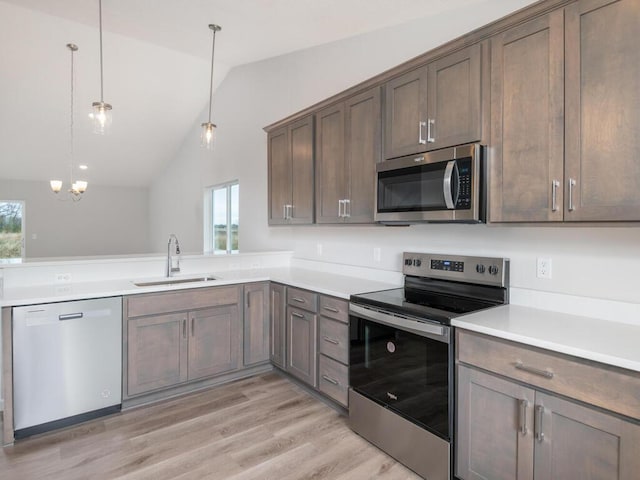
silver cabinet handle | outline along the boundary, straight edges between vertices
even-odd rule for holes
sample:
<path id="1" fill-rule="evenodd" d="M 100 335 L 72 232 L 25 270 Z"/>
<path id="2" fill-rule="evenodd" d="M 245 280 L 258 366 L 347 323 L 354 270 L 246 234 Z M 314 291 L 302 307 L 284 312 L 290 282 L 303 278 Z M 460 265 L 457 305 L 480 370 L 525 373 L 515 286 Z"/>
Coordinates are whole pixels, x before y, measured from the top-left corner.
<path id="1" fill-rule="evenodd" d="M 554 373 L 550 370 L 546 369 L 544 370 L 524 365 L 522 362 L 518 361 L 513 365 L 516 369 L 520 370 L 540 376 L 548 379 L 552 379 L 554 377 Z"/>
<path id="2" fill-rule="evenodd" d="M 449 209 L 455 209 L 455 204 L 452 196 L 451 187 L 454 169 L 456 164 L 455 160 L 452 160 L 447 163 L 444 174 L 443 185 L 443 189 L 446 207 Z"/>
<path id="3" fill-rule="evenodd" d="M 435 119 L 428 119 L 427 126 L 427 137 L 426 141 L 429 143 L 433 143 L 435 142 L 435 138 L 433 135 L 433 130 L 435 130 Z"/>
<path id="4" fill-rule="evenodd" d="M 183 323 L 182 328 L 183 332 L 183 338 L 186 339 L 186 324 L 187 320 L 185 319 L 183 319 Z"/>
<path id="5" fill-rule="evenodd" d="M 561 183 L 557 180 L 553 180 L 552 183 L 552 211 L 554 212 L 558 211 L 557 200 L 557 190 Z"/>
<path id="6" fill-rule="evenodd" d="M 350 199 L 345 199 L 343 200 L 344 204 L 344 217 L 346 217 L 347 218 L 351 216 Z"/>
<path id="7" fill-rule="evenodd" d="M 323 336 L 323 340 L 326 342 L 336 345 L 339 345 L 340 343 L 339 341 L 331 338 L 327 336 Z"/>
<path id="8" fill-rule="evenodd" d="M 528 432 L 526 422 L 526 414 L 528 406 L 528 401 L 522 398 L 519 402 L 519 431 L 525 436 Z"/>
<path id="9" fill-rule="evenodd" d="M 344 205 L 344 201 L 342 200 L 338 200 L 338 217 L 340 218 L 344 217 L 343 216 L 342 210 Z"/>
<path id="10" fill-rule="evenodd" d="M 291 312 L 291 315 L 296 317 L 299 318 L 304 318 L 304 315 L 296 312 Z"/>
<path id="11" fill-rule="evenodd" d="M 60 321 L 68 320 L 77 319 L 83 318 L 83 312 L 77 312 L 79 313 L 63 314 L 59 315 L 58 317 Z"/>
<path id="12" fill-rule="evenodd" d="M 192 337 L 195 336 L 195 324 L 194 320 L 195 320 L 192 316 L 191 321 L 191 335 Z"/>
<path id="13" fill-rule="evenodd" d="M 414 160 L 415 163 L 419 163 L 424 162 L 425 158 L 424 156 L 419 156 L 421 157 L 415 157 Z"/>
<path id="14" fill-rule="evenodd" d="M 573 202 L 573 189 L 576 185 L 576 180 L 572 178 L 570 178 L 568 182 L 569 195 L 568 210 L 570 211 L 574 211 L 575 209 Z"/>
<path id="15" fill-rule="evenodd" d="M 418 143 L 423 145 L 426 144 L 426 140 L 424 139 L 422 134 L 423 132 L 423 128 L 427 126 L 427 123 L 422 121 L 419 121 L 419 138 Z"/>
<path id="16" fill-rule="evenodd" d="M 322 377 L 322 378 L 328 382 L 333 384 L 334 385 L 339 385 L 339 382 L 336 380 L 332 378 L 327 375 L 323 374 Z"/>
<path id="17" fill-rule="evenodd" d="M 287 220 L 287 206 L 285 203 L 283 206 L 283 219 Z"/>
<path id="18" fill-rule="evenodd" d="M 288 210 L 288 218 L 289 220 L 293 218 L 293 205 L 289 204 L 288 206 L 287 204 Z"/>
<path id="19" fill-rule="evenodd" d="M 542 431 L 543 427 L 542 420 L 543 420 L 544 408 L 542 405 L 537 405 L 535 408 L 535 418 L 534 422 L 535 422 L 534 428 L 535 432 L 535 439 L 542 443 L 544 437 L 544 432 Z"/>
<path id="20" fill-rule="evenodd" d="M 293 297 L 292 300 L 299 303 L 305 303 L 305 300 L 303 298 L 297 297 Z"/>
<path id="21" fill-rule="evenodd" d="M 339 313 L 339 309 L 337 309 L 333 307 L 328 306 L 324 306 L 323 309 L 334 313 Z"/>

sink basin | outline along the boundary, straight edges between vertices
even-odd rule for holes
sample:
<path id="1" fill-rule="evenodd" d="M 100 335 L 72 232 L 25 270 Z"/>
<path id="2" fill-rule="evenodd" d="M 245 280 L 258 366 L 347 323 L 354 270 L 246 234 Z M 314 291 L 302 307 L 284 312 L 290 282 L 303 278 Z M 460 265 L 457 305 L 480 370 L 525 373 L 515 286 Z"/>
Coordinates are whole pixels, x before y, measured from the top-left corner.
<path id="1" fill-rule="evenodd" d="M 187 283 L 202 282 L 217 280 L 217 278 L 211 275 L 204 275 L 202 276 L 185 278 L 175 277 L 171 277 L 161 280 L 153 281 L 137 282 L 133 282 L 134 285 L 141 287 L 151 286 L 170 285 Z"/>

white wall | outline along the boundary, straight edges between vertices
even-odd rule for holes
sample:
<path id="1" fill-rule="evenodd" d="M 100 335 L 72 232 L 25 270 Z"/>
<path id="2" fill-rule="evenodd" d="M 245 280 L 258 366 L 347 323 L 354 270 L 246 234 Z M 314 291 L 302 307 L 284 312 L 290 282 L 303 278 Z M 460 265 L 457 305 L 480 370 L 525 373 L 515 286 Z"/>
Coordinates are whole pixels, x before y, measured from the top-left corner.
<path id="1" fill-rule="evenodd" d="M 488 0 L 483 4 L 334 43 L 235 68 L 228 75 L 216 94 L 213 120 L 219 125 L 217 147 L 210 158 L 198 151 L 197 138 L 185 143 L 177 161 L 182 168 L 172 166 L 171 177 L 176 185 L 189 184 L 180 179 L 197 179 L 196 188 L 164 190 L 162 212 L 157 212 L 156 199 L 152 201 L 152 217 L 162 214 L 197 216 L 201 211 L 203 186 L 235 179 L 240 179 L 240 247 L 244 252 L 271 249 L 292 249 L 296 258 L 372 267 L 399 271 L 401 252 L 410 250 L 504 256 L 512 259 L 512 286 L 530 289 L 620 300 L 640 303 L 640 295 L 636 290 L 634 272 L 640 271 L 640 258 L 637 247 L 640 242 L 640 228 L 522 227 L 471 225 L 421 225 L 403 228 L 371 226 L 350 226 L 267 227 L 267 169 L 266 136 L 263 127 L 458 36 L 531 2 L 527 0 Z M 550 257 L 553 261 L 553 280 L 540 280 L 535 277 L 536 256 Z M 194 233 L 194 241 L 202 231 L 186 222 L 184 228 Z M 373 248 L 380 249 L 380 262 L 374 261 Z M 180 208 L 167 208 L 174 200 Z M 322 255 L 318 257 L 318 243 L 322 244 Z"/>
<path id="2" fill-rule="evenodd" d="M 89 184 L 87 191 L 79 202 L 61 201 L 53 194 L 46 182 L 0 179 L 0 200 L 21 200 L 25 202 L 25 222 L 26 254 L 28 258 L 130 254 L 151 253 L 149 242 L 148 203 L 149 193 L 148 188 L 114 187 Z"/>

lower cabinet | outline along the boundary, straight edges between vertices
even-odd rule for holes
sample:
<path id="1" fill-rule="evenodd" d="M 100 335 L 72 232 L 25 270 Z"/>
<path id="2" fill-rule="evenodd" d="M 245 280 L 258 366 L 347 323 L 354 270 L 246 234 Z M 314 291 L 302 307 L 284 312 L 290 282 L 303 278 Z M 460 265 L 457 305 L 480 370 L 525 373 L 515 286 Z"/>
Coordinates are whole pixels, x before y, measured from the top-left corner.
<path id="1" fill-rule="evenodd" d="M 270 333 L 269 298 L 269 282 L 260 282 L 245 285 L 244 290 L 244 344 L 243 353 L 245 366 L 268 362 L 270 357 Z"/>
<path id="2" fill-rule="evenodd" d="M 285 285 L 274 283 L 270 283 L 270 303 L 269 307 L 270 327 L 270 358 L 272 363 L 276 366 L 282 369 L 286 368 L 286 298 L 285 293 L 286 289 Z"/>
<path id="3" fill-rule="evenodd" d="M 240 369 L 242 360 L 242 312 L 240 306 L 242 286 L 229 286 L 176 291 L 172 292 L 136 295 L 125 297 L 124 308 L 126 361 L 124 365 L 125 389 L 125 398 L 131 397 L 218 375 Z"/>
<path id="4" fill-rule="evenodd" d="M 348 394 L 349 378 L 348 374 L 349 352 L 348 307 L 348 301 L 324 295 L 320 295 L 320 316 L 318 330 L 318 389 L 338 403 L 346 407 L 348 406 Z"/>
<path id="5" fill-rule="evenodd" d="M 523 383 L 523 378 L 517 376 L 512 380 L 483 371 L 473 366 L 459 363 L 457 367 L 457 405 L 456 476 L 462 480 L 501 479 L 534 480 L 579 479 L 602 480 L 637 480 L 640 469 L 640 424 L 602 409 L 585 405 L 583 397 L 573 401 Z M 524 374 L 549 379 L 549 389 L 554 387 L 551 367 Z M 557 374 L 566 385 L 578 385 L 568 369 Z M 481 368 L 490 367 L 492 362 L 476 357 Z M 499 356 L 501 343 L 496 343 L 495 353 Z M 466 348 L 464 338 L 458 345 L 461 350 Z M 592 379 L 598 378 L 598 373 L 594 370 Z"/>
<path id="6" fill-rule="evenodd" d="M 316 339 L 317 319 L 316 314 L 299 308 L 287 306 L 286 326 L 287 334 L 286 371 L 306 383 L 315 388 L 317 386 L 316 379 Z"/>

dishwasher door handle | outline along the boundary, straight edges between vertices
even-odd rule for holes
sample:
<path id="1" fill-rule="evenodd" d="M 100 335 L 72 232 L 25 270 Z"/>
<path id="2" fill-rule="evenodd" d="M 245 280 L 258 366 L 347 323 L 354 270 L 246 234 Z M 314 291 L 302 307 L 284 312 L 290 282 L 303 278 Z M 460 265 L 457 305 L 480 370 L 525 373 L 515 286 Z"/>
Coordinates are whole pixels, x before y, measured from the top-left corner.
<path id="1" fill-rule="evenodd" d="M 62 314 L 57 317 L 61 321 L 84 318 L 82 317 L 84 316 L 83 312 L 77 312 L 79 313 Z"/>

